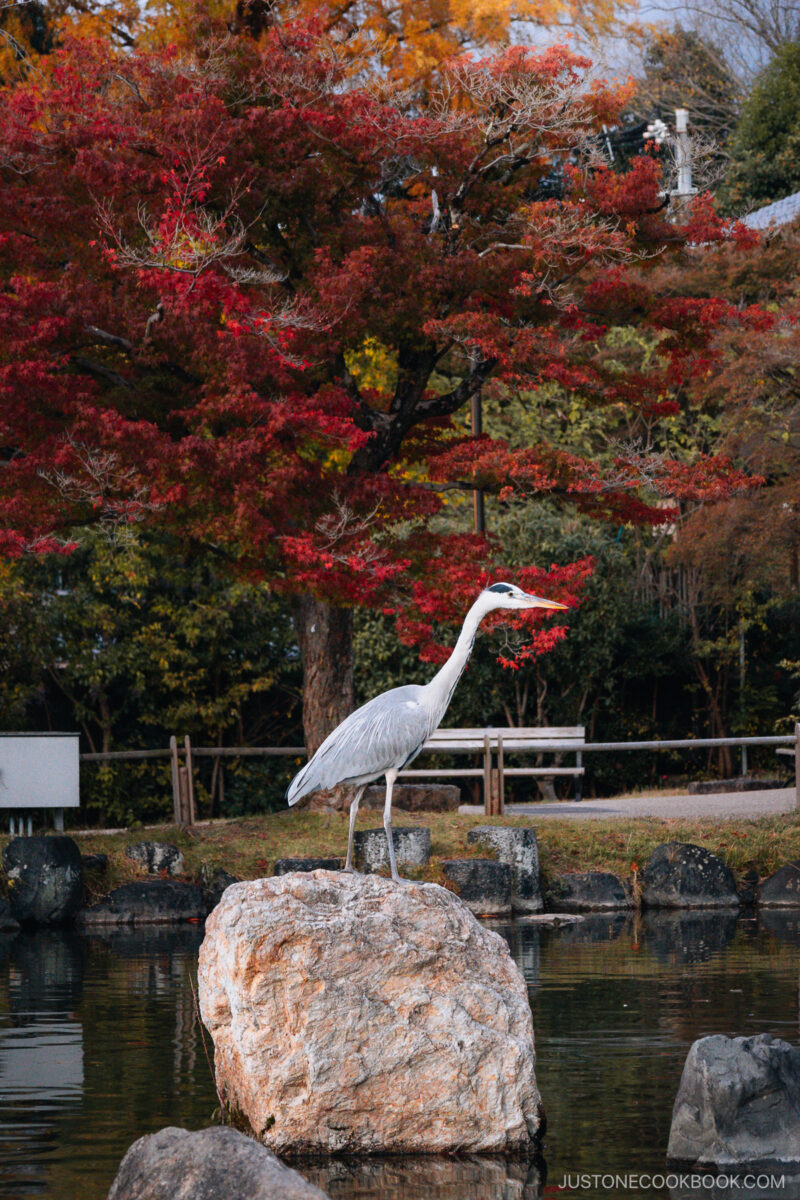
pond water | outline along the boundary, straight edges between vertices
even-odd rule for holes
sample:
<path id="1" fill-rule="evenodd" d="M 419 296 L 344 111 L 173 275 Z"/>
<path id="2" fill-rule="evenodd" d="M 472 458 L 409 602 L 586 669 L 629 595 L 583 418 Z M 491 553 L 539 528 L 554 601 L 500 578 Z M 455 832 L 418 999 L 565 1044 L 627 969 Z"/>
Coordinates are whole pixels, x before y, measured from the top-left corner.
<path id="1" fill-rule="evenodd" d="M 767 914 L 761 919 L 715 913 L 593 918 L 559 930 L 542 930 L 522 921 L 492 925 L 506 937 L 529 986 L 537 1044 L 537 1078 L 547 1113 L 546 1164 L 494 1158 L 335 1160 L 297 1165 L 335 1200 L 527 1200 L 555 1195 L 670 1198 L 769 1197 L 800 1200 L 800 1180 L 773 1189 L 652 1187 L 581 1177 L 662 1174 L 672 1106 L 687 1051 L 694 1039 L 712 1033 L 735 1035 L 769 1032 L 798 1045 L 800 1030 L 800 914 Z M 104 1200 L 122 1155 L 135 1138 L 169 1124 L 198 1129 L 208 1124 L 217 1101 L 195 1007 L 193 984 L 201 930 L 186 927 L 115 932 L 87 937 L 68 932 L 39 932 L 0 937 L 0 1196 L 7 1200 Z"/>

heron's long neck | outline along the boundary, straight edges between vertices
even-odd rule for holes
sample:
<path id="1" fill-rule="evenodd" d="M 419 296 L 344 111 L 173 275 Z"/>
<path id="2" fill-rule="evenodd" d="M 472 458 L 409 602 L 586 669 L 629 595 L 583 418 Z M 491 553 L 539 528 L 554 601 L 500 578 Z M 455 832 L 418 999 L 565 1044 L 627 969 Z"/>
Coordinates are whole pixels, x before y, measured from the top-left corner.
<path id="1" fill-rule="evenodd" d="M 478 600 L 467 613 L 459 638 L 449 658 L 427 686 L 433 699 L 432 708 L 438 713 L 437 724 L 444 715 L 456 685 L 470 656 L 479 624 L 484 614 L 482 606 Z"/>

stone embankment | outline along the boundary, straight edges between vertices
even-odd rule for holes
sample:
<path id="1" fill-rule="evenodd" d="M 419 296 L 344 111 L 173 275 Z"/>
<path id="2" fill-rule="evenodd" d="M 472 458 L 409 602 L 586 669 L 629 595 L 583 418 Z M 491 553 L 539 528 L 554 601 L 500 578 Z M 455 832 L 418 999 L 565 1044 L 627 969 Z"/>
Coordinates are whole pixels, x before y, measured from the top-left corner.
<path id="1" fill-rule="evenodd" d="M 757 906 L 766 921 L 773 910 L 800 911 L 800 860 L 787 864 L 764 880 L 751 870 L 737 882 L 724 862 L 705 848 L 688 843 L 670 842 L 657 846 L 641 874 L 625 880 L 607 871 L 567 871 L 550 877 L 543 886 L 535 828 L 487 824 L 468 831 L 467 841 L 485 856 L 443 860 L 437 862 L 446 887 L 459 896 L 474 915 L 497 918 L 513 915 L 526 918 L 559 913 L 585 914 L 622 913 L 634 907 L 655 910 L 727 910 L 734 914 L 742 907 Z M 181 850 L 169 843 L 143 842 L 127 848 L 124 854 L 145 873 L 144 877 L 110 890 L 97 901 L 86 906 L 84 877 L 88 871 L 95 896 L 109 863 L 105 854 L 82 855 L 74 841 L 66 836 L 14 838 L 2 852 L 8 896 L 0 896 L 0 930 L 13 931 L 19 927 L 77 924 L 84 928 L 203 921 L 237 877 L 223 869 L 202 868 L 195 879 L 188 878 Z M 400 870 L 425 868 L 431 861 L 430 831 L 426 826 L 400 827 L 393 832 Z M 355 860 L 358 871 L 370 873 L 388 870 L 387 840 L 382 827 L 355 832 Z M 344 860 L 338 857 L 285 857 L 274 862 L 273 876 L 318 870 L 342 871 Z"/>
<path id="2" fill-rule="evenodd" d="M 497 1152 L 532 1149 L 541 1130 L 543 1115 L 534 1072 L 533 1026 L 526 985 L 504 939 L 482 926 L 453 893 L 435 884 L 404 886 L 378 876 L 314 871 L 237 884 L 229 888 L 209 918 L 199 960 L 198 981 L 201 1013 L 214 1041 L 217 1089 L 246 1118 L 257 1136 L 276 1152 L 331 1153 Z"/>

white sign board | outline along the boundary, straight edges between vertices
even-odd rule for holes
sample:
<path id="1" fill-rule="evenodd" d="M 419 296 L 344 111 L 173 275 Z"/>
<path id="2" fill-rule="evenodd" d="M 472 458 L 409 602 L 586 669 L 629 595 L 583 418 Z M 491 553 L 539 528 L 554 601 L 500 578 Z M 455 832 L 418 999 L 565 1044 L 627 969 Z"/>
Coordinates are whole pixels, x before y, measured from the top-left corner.
<path id="1" fill-rule="evenodd" d="M 0 808 L 13 809 L 65 808 L 79 806 L 79 734 L 0 734 Z"/>

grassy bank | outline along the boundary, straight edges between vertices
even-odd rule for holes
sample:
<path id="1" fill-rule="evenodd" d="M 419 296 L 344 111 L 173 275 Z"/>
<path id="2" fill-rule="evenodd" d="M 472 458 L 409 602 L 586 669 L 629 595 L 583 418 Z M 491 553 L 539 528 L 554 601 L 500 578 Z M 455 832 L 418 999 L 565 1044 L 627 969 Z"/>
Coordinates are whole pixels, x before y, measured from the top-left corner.
<path id="1" fill-rule="evenodd" d="M 635 863 L 640 872 L 657 844 L 671 840 L 700 844 L 721 857 L 732 869 L 738 881 L 753 868 L 763 878 L 786 863 L 800 858 L 800 817 L 797 813 L 751 820 L 663 820 L 648 818 L 629 820 L 550 820 L 537 822 L 535 817 L 491 818 L 469 814 L 407 814 L 395 813 L 395 825 L 426 825 L 431 829 L 432 863 L 424 871 L 412 873 L 419 878 L 441 882 L 440 859 L 479 856 L 483 853 L 467 842 L 467 834 L 474 826 L 490 823 L 536 826 L 544 882 L 563 871 L 605 869 L 630 880 Z M 244 880 L 270 874 L 277 858 L 289 856 L 344 856 L 347 840 L 347 814 L 326 815 L 290 809 L 282 813 L 200 825 L 189 831 L 170 826 L 112 834 L 84 834 L 77 837 L 83 853 L 105 853 L 110 857 L 107 875 L 87 880 L 93 896 L 142 874 L 124 855 L 125 846 L 144 839 L 175 842 L 183 850 L 189 878 L 199 879 L 203 871 L 221 867 Z M 379 827 L 380 813 L 360 814 L 357 828 Z"/>

